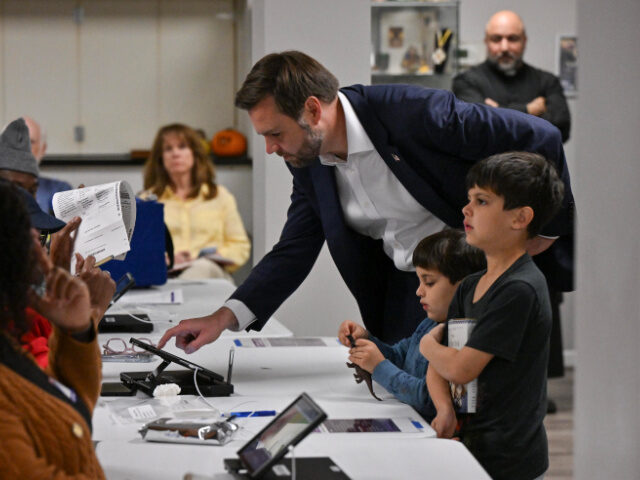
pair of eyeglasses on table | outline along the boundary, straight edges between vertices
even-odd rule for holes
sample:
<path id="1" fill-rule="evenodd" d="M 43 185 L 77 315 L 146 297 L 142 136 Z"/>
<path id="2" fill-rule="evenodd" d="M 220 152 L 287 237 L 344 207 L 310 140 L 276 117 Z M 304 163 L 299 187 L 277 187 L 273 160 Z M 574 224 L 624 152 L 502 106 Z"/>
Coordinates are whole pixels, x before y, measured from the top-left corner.
<path id="1" fill-rule="evenodd" d="M 153 361 L 154 354 L 146 351 L 142 348 L 135 345 L 131 345 L 123 339 L 118 337 L 109 338 L 106 343 L 102 345 L 103 348 L 102 361 L 123 362 L 149 362 Z M 152 346 L 156 346 L 149 338 L 139 338 L 137 339 Z"/>

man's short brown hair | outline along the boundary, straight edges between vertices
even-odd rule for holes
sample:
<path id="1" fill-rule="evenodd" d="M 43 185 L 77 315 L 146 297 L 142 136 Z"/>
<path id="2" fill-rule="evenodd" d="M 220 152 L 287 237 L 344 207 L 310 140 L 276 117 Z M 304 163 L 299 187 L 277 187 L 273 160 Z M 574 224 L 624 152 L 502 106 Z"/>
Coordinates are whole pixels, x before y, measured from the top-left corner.
<path id="1" fill-rule="evenodd" d="M 273 96 L 276 104 L 280 111 L 297 121 L 303 111 L 305 102 L 309 96 L 314 96 L 323 102 L 329 103 L 335 99 L 338 88 L 338 81 L 335 76 L 316 60 L 299 51 L 287 51 L 279 53 L 273 53 L 265 56 L 256 63 L 247 76 L 240 90 L 236 93 L 235 102 L 236 107 L 246 110 L 250 110 L 266 97 Z"/>

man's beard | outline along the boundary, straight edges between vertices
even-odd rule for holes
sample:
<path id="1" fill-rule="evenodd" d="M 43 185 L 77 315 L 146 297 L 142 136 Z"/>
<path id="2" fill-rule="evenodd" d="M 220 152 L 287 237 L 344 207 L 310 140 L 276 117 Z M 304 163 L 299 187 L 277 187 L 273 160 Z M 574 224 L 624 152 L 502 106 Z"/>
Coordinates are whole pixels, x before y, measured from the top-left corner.
<path id="1" fill-rule="evenodd" d="M 320 154 L 323 138 L 322 132 L 314 132 L 308 124 L 301 119 L 298 123 L 300 127 L 304 130 L 306 134 L 304 138 L 303 143 L 299 150 L 294 154 L 285 153 L 282 157 L 291 155 L 291 157 L 284 159 L 295 168 L 301 168 L 311 166 Z"/>
<path id="2" fill-rule="evenodd" d="M 509 52 L 505 52 L 496 56 L 488 54 L 487 59 L 491 64 L 507 76 L 514 76 L 522 64 L 522 57 L 513 54 Z M 503 61 L 505 59 L 510 59 L 507 62 Z"/>

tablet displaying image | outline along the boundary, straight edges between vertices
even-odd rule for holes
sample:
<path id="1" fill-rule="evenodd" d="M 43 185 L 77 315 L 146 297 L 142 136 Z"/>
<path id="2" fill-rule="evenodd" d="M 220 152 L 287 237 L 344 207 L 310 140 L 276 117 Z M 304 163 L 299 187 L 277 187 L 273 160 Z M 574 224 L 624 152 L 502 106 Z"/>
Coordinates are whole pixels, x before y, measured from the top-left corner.
<path id="1" fill-rule="evenodd" d="M 160 357 L 167 362 L 171 363 L 172 362 L 191 370 L 198 370 L 198 376 L 203 376 L 213 381 L 224 382 L 224 378 L 219 374 L 194 363 L 190 361 L 167 352 L 135 338 L 130 338 L 129 342 L 133 345 L 137 346 Z"/>
<path id="2" fill-rule="evenodd" d="M 299 397 L 237 452 L 241 463 L 251 478 L 257 478 L 285 455 L 290 445 L 295 445 L 318 426 L 326 417 L 325 413 L 307 394 L 302 393 Z"/>

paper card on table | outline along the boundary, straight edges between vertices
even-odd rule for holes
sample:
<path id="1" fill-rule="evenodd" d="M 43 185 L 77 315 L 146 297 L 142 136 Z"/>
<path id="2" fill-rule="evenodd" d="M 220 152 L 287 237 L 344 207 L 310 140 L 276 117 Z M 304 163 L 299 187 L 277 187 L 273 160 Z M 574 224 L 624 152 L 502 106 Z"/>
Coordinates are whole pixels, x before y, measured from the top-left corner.
<path id="1" fill-rule="evenodd" d="M 84 257 L 95 256 L 97 265 L 113 258 L 123 261 L 130 248 L 130 241 L 134 230 L 136 215 L 136 207 L 134 194 L 132 189 L 126 181 L 115 182 L 57 193 L 53 196 L 52 203 L 55 217 L 67 222 L 77 215 L 83 219 L 75 235 L 75 240 L 71 266 L 71 272 L 75 271 L 75 253 L 79 253 Z"/>
<path id="2" fill-rule="evenodd" d="M 128 408 L 128 412 L 134 420 L 146 420 L 155 418 L 157 415 L 155 411 L 152 406 L 147 404 L 148 405 L 140 405 Z"/>
<path id="3" fill-rule="evenodd" d="M 339 419 L 326 419 L 316 430 L 317 433 L 417 433 L 423 434 L 431 428 L 425 421 L 407 417 L 408 418 L 361 418 Z"/>
<path id="4" fill-rule="evenodd" d="M 131 290 L 121 297 L 120 302 L 122 304 L 151 304 L 155 305 L 162 304 L 181 304 L 184 302 L 183 291 L 182 289 L 173 289 L 169 291 L 147 290 Z"/>
<path id="5" fill-rule="evenodd" d="M 321 337 L 262 337 L 258 338 L 249 338 L 235 339 L 234 342 L 236 346 L 241 347 L 259 348 L 272 347 L 323 347 L 328 346 L 327 342 Z"/>

